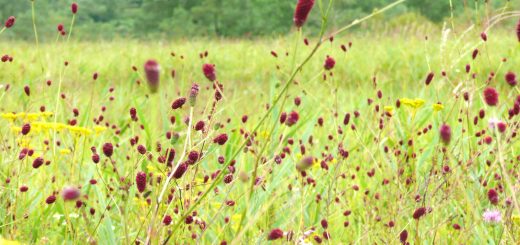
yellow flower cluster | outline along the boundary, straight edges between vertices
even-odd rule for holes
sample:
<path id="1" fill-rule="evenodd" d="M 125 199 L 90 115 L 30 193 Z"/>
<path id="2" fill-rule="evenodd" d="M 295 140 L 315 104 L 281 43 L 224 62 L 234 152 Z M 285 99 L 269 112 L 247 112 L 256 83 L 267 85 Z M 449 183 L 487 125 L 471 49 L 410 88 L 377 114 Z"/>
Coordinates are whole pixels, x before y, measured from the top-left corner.
<path id="1" fill-rule="evenodd" d="M 106 130 L 108 128 L 100 126 L 96 126 L 92 129 L 84 127 L 77 126 L 73 126 L 62 123 L 44 122 L 39 121 L 37 122 L 31 122 L 31 132 L 38 132 L 51 130 L 62 131 L 66 130 L 73 134 L 80 135 L 89 135 L 94 132 L 98 134 Z M 16 133 L 21 132 L 22 128 L 18 126 L 12 126 L 11 129 Z"/>
<path id="2" fill-rule="evenodd" d="M 419 108 L 423 106 L 425 102 L 425 100 L 416 98 L 416 99 L 403 98 L 401 99 L 400 100 L 401 104 L 411 107 L 415 109 Z"/>
<path id="3" fill-rule="evenodd" d="M 38 119 L 43 120 L 52 116 L 53 114 L 54 113 L 50 112 L 30 113 L 21 112 L 19 113 L 4 113 L 0 114 L 1 118 L 13 121 L 19 119 L 30 122 L 38 120 Z"/>

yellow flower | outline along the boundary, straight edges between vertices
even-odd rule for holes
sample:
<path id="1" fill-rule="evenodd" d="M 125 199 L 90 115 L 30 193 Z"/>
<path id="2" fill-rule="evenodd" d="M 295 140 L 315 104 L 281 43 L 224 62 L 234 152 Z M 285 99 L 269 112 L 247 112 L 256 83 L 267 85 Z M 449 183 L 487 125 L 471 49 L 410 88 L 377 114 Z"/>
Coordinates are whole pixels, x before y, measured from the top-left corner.
<path id="1" fill-rule="evenodd" d="M 0 245 L 19 245 L 20 243 L 16 241 L 7 240 L 1 237 L 0 238 Z"/>
<path id="2" fill-rule="evenodd" d="M 68 149 L 60 149 L 59 153 L 60 151 L 60 154 L 64 155 L 69 154 L 72 152 Z"/>
<path id="3" fill-rule="evenodd" d="M 99 126 L 95 125 L 97 126 L 94 126 L 94 130 L 96 134 L 100 134 L 101 133 L 107 129 L 106 127 Z"/>
<path id="4" fill-rule="evenodd" d="M 390 113 L 392 113 L 394 109 L 394 107 L 392 106 L 384 106 L 384 110 Z"/>
<path id="5" fill-rule="evenodd" d="M 512 215 L 511 220 L 512 220 L 514 224 L 519 225 L 520 225 L 520 215 Z"/>
<path id="6" fill-rule="evenodd" d="M 444 109 L 444 106 L 442 104 L 438 103 L 434 104 L 433 103 L 433 107 L 434 111 L 440 111 Z"/>
<path id="7" fill-rule="evenodd" d="M 425 102 L 425 100 L 417 98 L 415 99 L 403 98 L 399 101 L 404 105 L 411 107 L 415 109 L 419 108 L 423 106 Z"/>
<path id="8" fill-rule="evenodd" d="M 22 128 L 17 126 L 12 126 L 11 129 L 13 132 L 17 134 L 21 132 Z"/>

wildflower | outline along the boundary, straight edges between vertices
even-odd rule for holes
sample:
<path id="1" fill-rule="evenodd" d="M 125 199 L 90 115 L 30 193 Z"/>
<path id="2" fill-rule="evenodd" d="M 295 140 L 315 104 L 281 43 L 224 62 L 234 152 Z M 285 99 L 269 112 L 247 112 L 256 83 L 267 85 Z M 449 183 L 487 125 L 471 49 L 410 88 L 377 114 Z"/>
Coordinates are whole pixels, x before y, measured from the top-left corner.
<path id="1" fill-rule="evenodd" d="M 56 200 L 56 196 L 54 195 L 50 195 L 52 196 L 47 197 L 45 202 L 48 204 L 53 204 Z"/>
<path id="2" fill-rule="evenodd" d="M 313 0 L 298 0 L 295 10 L 293 21 L 296 27 L 298 28 L 302 27 L 305 23 L 309 14 L 313 7 L 315 1 Z"/>
<path id="3" fill-rule="evenodd" d="M 481 38 L 485 43 L 487 40 L 487 34 L 484 32 L 482 32 L 481 34 Z"/>
<path id="4" fill-rule="evenodd" d="M 172 217 L 169 215 L 165 215 L 163 219 L 163 224 L 166 225 L 170 225 L 172 221 Z"/>
<path id="5" fill-rule="evenodd" d="M 188 164 L 184 163 L 181 163 L 175 171 L 173 175 L 174 178 L 179 179 L 183 176 L 186 171 L 188 167 Z"/>
<path id="6" fill-rule="evenodd" d="M 285 120 L 285 124 L 288 126 L 291 126 L 297 123 L 299 119 L 299 114 L 295 111 L 291 111 L 288 116 L 286 122 Z"/>
<path id="7" fill-rule="evenodd" d="M 204 64 L 202 68 L 202 70 L 206 78 L 212 82 L 216 80 L 216 78 L 215 65 L 211 64 Z"/>
<path id="8" fill-rule="evenodd" d="M 160 67 L 156 60 L 149 59 L 144 65 L 144 69 L 145 73 L 148 83 L 148 85 L 152 93 L 154 93 L 158 90 L 160 77 Z"/>
<path id="9" fill-rule="evenodd" d="M 58 32 L 62 32 L 64 29 L 64 25 L 60 23 L 60 24 L 57 25 L 57 28 Z"/>
<path id="10" fill-rule="evenodd" d="M 431 83 L 434 77 L 434 73 L 432 72 L 430 72 L 427 77 L 425 81 L 425 84 L 428 85 Z"/>
<path id="11" fill-rule="evenodd" d="M 315 161 L 314 157 L 310 156 L 306 156 L 300 160 L 296 166 L 296 169 L 300 171 L 303 171 L 307 169 L 313 165 Z"/>
<path id="12" fill-rule="evenodd" d="M 512 72 L 508 72 L 505 76 L 505 79 L 507 83 L 511 86 L 516 86 L 518 82 L 517 82 L 516 78 L 516 74 Z"/>
<path id="13" fill-rule="evenodd" d="M 40 157 L 38 157 L 35 159 L 34 160 L 32 164 L 32 167 L 36 169 L 40 167 L 40 166 L 44 164 L 44 159 Z"/>
<path id="14" fill-rule="evenodd" d="M 444 109 L 444 105 L 443 105 L 439 103 L 436 103 L 432 105 L 434 111 L 440 111 Z"/>
<path id="15" fill-rule="evenodd" d="M 76 14 L 78 10 L 78 4 L 74 2 L 74 3 L 71 4 L 71 12 L 74 14 Z"/>
<path id="16" fill-rule="evenodd" d="M 30 132 L 31 128 L 31 125 L 29 124 L 24 124 L 22 127 L 21 133 L 24 135 L 26 135 Z"/>
<path id="17" fill-rule="evenodd" d="M 516 28 L 516 32 L 519 43 L 520 41 L 520 20 L 519 20 Z"/>
<path id="18" fill-rule="evenodd" d="M 268 235 L 268 240 L 275 240 L 279 239 L 283 237 L 283 231 L 281 229 L 277 228 L 276 228 L 272 230 L 271 230 Z"/>
<path id="19" fill-rule="evenodd" d="M 327 56 L 325 60 L 324 66 L 325 70 L 330 70 L 334 68 L 336 62 L 335 61 L 332 57 L 328 56 Z"/>
<path id="20" fill-rule="evenodd" d="M 172 109 L 175 109 L 173 110 L 180 108 L 185 104 L 186 100 L 186 98 L 182 97 L 177 99 L 172 103 Z"/>
<path id="21" fill-rule="evenodd" d="M 418 220 L 423 216 L 426 214 L 426 209 L 425 207 L 422 207 L 418 208 L 414 211 L 413 216 L 414 219 Z"/>
<path id="22" fill-rule="evenodd" d="M 413 99 L 403 98 L 399 100 L 399 103 L 406 105 L 415 109 L 422 107 L 424 105 L 425 101 L 421 99 Z"/>
<path id="23" fill-rule="evenodd" d="M 403 230 L 400 234 L 399 236 L 400 240 L 400 241 L 402 244 L 406 244 L 407 238 L 408 238 L 408 234 L 407 230 Z"/>
<path id="24" fill-rule="evenodd" d="M 5 23 L 5 28 L 10 28 L 15 24 L 15 20 L 16 20 L 14 16 L 10 16 L 10 18 L 9 16 Z"/>
<path id="25" fill-rule="evenodd" d="M 483 214 L 483 218 L 485 222 L 492 223 L 497 223 L 501 222 L 502 219 L 500 211 L 496 210 L 486 210 Z"/>
<path id="26" fill-rule="evenodd" d="M 193 83 L 191 88 L 189 96 L 189 100 L 190 104 L 192 107 L 195 106 L 197 96 L 199 92 L 199 88 L 198 84 L 194 83 Z"/>
<path id="27" fill-rule="evenodd" d="M 507 124 L 506 123 L 495 118 L 491 118 L 490 120 L 489 118 L 489 124 L 488 122 L 489 127 L 491 130 L 496 129 L 501 133 L 505 132 L 506 128 L 507 128 Z"/>
<path id="28" fill-rule="evenodd" d="M 110 158 L 112 156 L 113 152 L 113 145 L 110 143 L 105 143 L 102 148 L 103 152 L 105 155 L 105 156 Z"/>
<path id="29" fill-rule="evenodd" d="M 144 192 L 144 191 L 146 187 L 146 173 L 142 172 L 138 172 L 136 176 L 136 184 L 137 188 L 140 193 Z"/>
<path id="30" fill-rule="evenodd" d="M 219 145 L 223 145 L 227 142 L 228 138 L 227 134 L 222 134 L 218 135 L 218 136 L 214 138 L 213 142 L 219 144 Z"/>
<path id="31" fill-rule="evenodd" d="M 489 88 L 484 89 L 483 93 L 484 99 L 487 105 L 492 106 L 496 106 L 498 103 L 499 98 L 498 97 L 499 95 L 497 91 L 493 88 L 491 87 L 487 87 Z"/>
<path id="32" fill-rule="evenodd" d="M 450 126 L 446 124 L 443 124 L 440 128 L 440 136 L 442 140 L 446 145 L 450 143 L 451 139 L 451 135 L 452 135 Z"/>
<path id="33" fill-rule="evenodd" d="M 77 199 L 80 195 L 80 191 L 76 187 L 68 186 L 69 187 L 65 187 L 62 191 L 62 196 L 65 201 L 69 201 Z"/>
<path id="34" fill-rule="evenodd" d="M 496 190 L 494 189 L 490 189 L 487 193 L 488 198 L 491 203 L 491 204 L 496 205 L 498 204 L 499 200 L 498 194 Z"/>

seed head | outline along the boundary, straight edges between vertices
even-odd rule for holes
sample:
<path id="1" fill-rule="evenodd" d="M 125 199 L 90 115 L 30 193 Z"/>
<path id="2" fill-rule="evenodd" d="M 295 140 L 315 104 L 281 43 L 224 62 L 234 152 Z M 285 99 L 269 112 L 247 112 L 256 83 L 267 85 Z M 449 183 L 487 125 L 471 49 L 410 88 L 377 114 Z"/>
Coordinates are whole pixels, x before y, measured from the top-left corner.
<path id="1" fill-rule="evenodd" d="M 75 2 L 71 4 L 71 12 L 74 14 L 76 14 L 78 10 L 78 4 Z"/>
<path id="2" fill-rule="evenodd" d="M 113 152 L 113 145 L 110 143 L 105 143 L 102 148 L 103 152 L 105 156 L 110 158 L 112 156 Z"/>
<path id="3" fill-rule="evenodd" d="M 137 188 L 140 193 L 144 192 L 144 191 L 146 188 L 146 173 L 142 172 L 138 172 L 136 176 L 136 184 Z"/>
<path id="4" fill-rule="evenodd" d="M 497 91 L 493 88 L 491 87 L 487 87 L 489 88 L 484 89 L 483 93 L 484 99 L 487 105 L 491 106 L 495 106 L 498 104 L 499 100 L 499 95 Z"/>
<path id="5" fill-rule="evenodd" d="M 157 91 L 159 87 L 160 75 L 160 67 L 157 61 L 150 59 L 144 65 L 144 69 L 150 91 L 153 93 L 157 92 Z"/>
<path id="6" fill-rule="evenodd" d="M 276 228 L 272 230 L 271 230 L 268 235 L 268 240 L 275 240 L 279 239 L 283 237 L 283 231 L 281 229 L 277 228 Z"/>
<path id="7" fill-rule="evenodd" d="M 450 143 L 452 134 L 450 126 L 446 124 L 443 124 L 440 128 L 440 135 L 441 139 L 446 145 Z"/>
<path id="8" fill-rule="evenodd" d="M 315 1 L 313 0 L 298 0 L 295 10 L 293 18 L 293 21 L 296 27 L 298 28 L 302 27 L 305 23 L 307 19 L 309 14 L 313 7 Z"/>
<path id="9" fill-rule="evenodd" d="M 328 56 L 327 56 L 325 60 L 324 66 L 325 70 L 330 70 L 334 68 L 336 62 L 335 61 L 332 57 Z"/>
<path id="10" fill-rule="evenodd" d="M 78 188 L 70 186 L 66 187 L 62 190 L 62 196 L 65 201 L 71 201 L 76 199 L 80 196 L 80 192 Z"/>
<path id="11" fill-rule="evenodd" d="M 5 28 L 10 28 L 15 24 L 15 20 L 16 20 L 14 16 L 10 16 L 10 18 L 9 16 L 5 23 Z"/>
<path id="12" fill-rule="evenodd" d="M 215 65 L 211 64 L 204 64 L 202 68 L 203 73 L 208 80 L 212 82 L 216 80 L 216 76 Z"/>

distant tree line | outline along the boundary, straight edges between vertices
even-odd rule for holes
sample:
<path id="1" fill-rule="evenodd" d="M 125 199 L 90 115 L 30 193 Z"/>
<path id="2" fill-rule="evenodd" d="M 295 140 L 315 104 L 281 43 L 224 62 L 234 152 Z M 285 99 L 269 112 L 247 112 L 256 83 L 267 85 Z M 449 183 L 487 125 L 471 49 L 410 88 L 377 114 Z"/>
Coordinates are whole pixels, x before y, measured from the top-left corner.
<path id="1" fill-rule="evenodd" d="M 292 26 L 293 9 L 297 0 L 77 0 L 79 7 L 78 17 L 76 22 L 81 38 L 101 38 L 110 39 L 116 37 L 150 38 L 159 37 L 219 36 L 228 37 L 247 37 L 280 35 L 288 32 Z M 450 0 L 438 0 L 408 0 L 406 3 L 385 14 L 386 18 L 409 12 L 414 12 L 425 17 L 432 22 L 437 23 L 450 16 L 452 12 L 456 15 L 472 10 L 486 11 L 486 7 L 496 10 L 508 4 L 512 8 L 519 7 L 517 1 L 501 0 Z M 67 32 L 69 27 L 71 18 L 70 7 L 72 0 L 35 0 L 36 7 L 37 25 L 44 39 L 53 40 L 57 34 L 56 25 L 63 23 Z M 0 0 L 0 17 L 3 21 L 12 14 L 17 17 L 16 27 L 4 34 L 13 38 L 33 38 L 31 10 L 31 0 Z M 329 23 L 337 26 L 348 23 L 392 2 L 394 0 L 335 0 L 333 14 Z M 320 17 L 317 8 L 311 14 L 307 30 L 315 33 L 319 27 Z"/>

